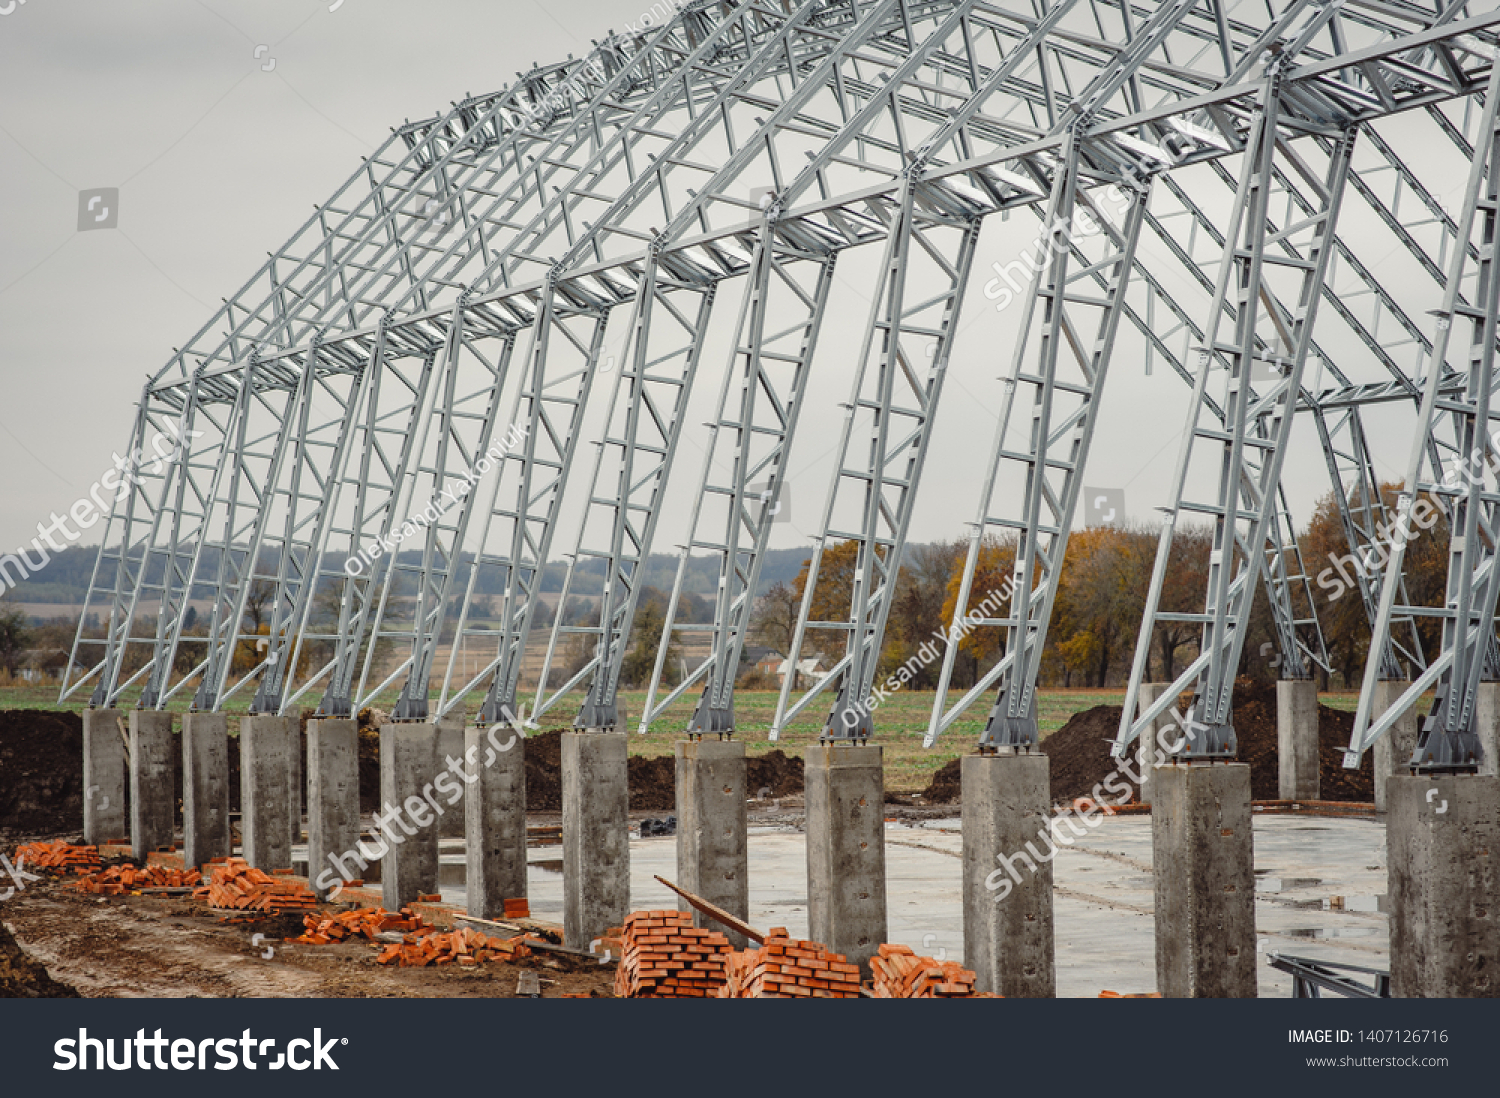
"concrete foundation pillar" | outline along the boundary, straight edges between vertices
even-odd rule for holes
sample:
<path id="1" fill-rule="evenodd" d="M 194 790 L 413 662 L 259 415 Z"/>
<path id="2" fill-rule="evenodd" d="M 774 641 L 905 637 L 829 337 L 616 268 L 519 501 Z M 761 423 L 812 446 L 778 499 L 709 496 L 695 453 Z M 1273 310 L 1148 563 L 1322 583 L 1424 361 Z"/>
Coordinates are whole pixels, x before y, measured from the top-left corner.
<path id="1" fill-rule="evenodd" d="M 608 928 L 620 926 L 629 910 L 628 773 L 626 732 L 583 731 L 562 733 L 562 771 L 564 894 L 564 944 L 569 948 L 584 950 Z"/>
<path id="2" fill-rule="evenodd" d="M 290 867 L 291 803 L 290 772 L 294 740 L 298 735 L 297 719 L 268 715 L 242 717 L 240 737 L 241 765 L 241 825 L 242 857 L 253 866 L 267 872 Z"/>
<path id="3" fill-rule="evenodd" d="M 964 965 L 976 972 L 976 990 L 994 992 L 1009 998 L 1056 996 L 1053 897 L 1049 761 L 1045 754 L 964 756 L 961 764 L 964 943 Z"/>
<path id="4" fill-rule="evenodd" d="M 289 823 L 289 848 L 301 844 L 303 837 L 303 816 L 305 785 L 305 747 L 300 718 L 286 717 L 289 722 L 288 735 L 288 756 L 287 763 Z"/>
<path id="5" fill-rule="evenodd" d="M 466 728 L 462 753 L 464 774 L 475 779 L 465 783 L 462 818 L 465 824 L 467 914 L 480 918 L 504 918 L 503 900 L 527 897 L 526 791 L 524 737 L 511 727 L 498 725 Z"/>
<path id="6" fill-rule="evenodd" d="M 1142 777 L 1140 792 L 1140 803 L 1151 804 L 1151 777 L 1155 768 L 1157 752 L 1160 745 L 1158 733 L 1162 730 L 1175 728 L 1177 723 L 1169 710 L 1156 718 L 1149 733 L 1141 736 L 1136 740 L 1137 759 Z M 1139 687 L 1137 714 L 1144 712 L 1170 687 L 1170 683 L 1144 683 Z"/>
<path id="7" fill-rule="evenodd" d="M 844 955 L 868 976 L 869 960 L 887 937 L 886 877 L 884 840 L 882 747 L 870 745 L 822 744 L 808 747 L 805 757 L 805 788 L 809 918 L 811 938 Z"/>
<path id="8" fill-rule="evenodd" d="M 1279 765 L 1279 797 L 1284 800 L 1318 800 L 1320 793 L 1320 770 L 1318 706 L 1316 684 L 1314 680 L 1279 680 L 1277 684 L 1278 743 Z"/>
<path id="9" fill-rule="evenodd" d="M 1418 742 L 1419 723 L 1416 711 L 1412 708 L 1408 710 L 1384 736 L 1372 746 L 1372 760 L 1376 812 L 1386 812 L 1387 778 L 1394 774 L 1409 774 L 1408 765 Z M 1405 681 L 1376 681 L 1372 703 L 1372 718 L 1380 717 L 1411 684 Z M 1486 699 L 1495 695 L 1485 693 L 1489 684 L 1481 684 L 1478 704 L 1481 726 Z"/>
<path id="10" fill-rule="evenodd" d="M 437 815 L 423 790 L 431 790 L 436 767 L 438 735 L 436 725 L 427 722 L 389 723 L 380 728 L 381 811 L 386 848 L 382 861 L 383 905 L 393 912 L 416 900 L 419 895 L 439 892 Z"/>
<path id="11" fill-rule="evenodd" d="M 222 712 L 190 712 L 184 716 L 182 730 L 183 772 L 183 862 L 190 867 L 201 867 L 214 858 L 228 856 L 232 851 L 229 823 L 229 783 L 227 717 Z"/>
<path id="12" fill-rule="evenodd" d="M 433 778 L 450 768 L 452 761 L 460 760 L 466 748 L 466 725 L 465 708 L 461 706 L 437 721 L 437 755 Z M 451 786 L 444 782 L 446 793 L 439 798 L 445 812 L 438 822 L 438 835 L 443 838 L 463 838 L 466 834 L 465 806 L 463 796 L 451 807 L 447 802 L 451 792 Z M 463 787 L 465 796 L 468 788 L 462 781 L 455 780 L 457 785 Z"/>
<path id="13" fill-rule="evenodd" d="M 318 897 L 325 899 L 347 878 L 343 875 L 352 864 L 349 854 L 356 853 L 360 829 L 357 721 L 351 719 L 309 720 L 307 727 L 308 877 Z"/>
<path id="14" fill-rule="evenodd" d="M 1164 998 L 1257 997 L 1257 988 L 1250 766 L 1242 763 L 1164 766 L 1155 772 L 1156 798 L 1152 814 L 1156 968 L 1157 987 Z"/>
<path id="15" fill-rule="evenodd" d="M 1481 756 L 1479 773 L 1483 776 L 1500 776 L 1500 683 L 1481 682 L 1476 697 L 1476 710 L 1477 732 L 1480 740 Z"/>
<path id="16" fill-rule="evenodd" d="M 745 745 L 741 742 L 706 738 L 676 742 L 677 881 L 682 887 L 748 922 L 748 874 Z M 747 949 L 747 939 L 695 911 L 695 926 L 725 932 L 736 949 Z M 679 899 L 679 910 L 692 910 L 685 900 Z"/>
<path id="17" fill-rule="evenodd" d="M 84 790 L 83 835 L 85 844 L 95 845 L 125 839 L 129 825 L 126 816 L 126 773 L 125 741 L 119 723 L 124 714 L 119 709 L 91 709 L 83 711 Z"/>
<path id="18" fill-rule="evenodd" d="M 132 856 L 143 861 L 152 850 L 173 845 L 175 808 L 172 725 L 171 713 L 152 710 L 132 710 L 129 715 L 130 769 L 130 815 Z"/>
<path id="19" fill-rule="evenodd" d="M 1395 775 L 1386 779 L 1392 993 L 1395 997 L 1449 998 L 1500 997 L 1500 778 L 1474 775 Z"/>

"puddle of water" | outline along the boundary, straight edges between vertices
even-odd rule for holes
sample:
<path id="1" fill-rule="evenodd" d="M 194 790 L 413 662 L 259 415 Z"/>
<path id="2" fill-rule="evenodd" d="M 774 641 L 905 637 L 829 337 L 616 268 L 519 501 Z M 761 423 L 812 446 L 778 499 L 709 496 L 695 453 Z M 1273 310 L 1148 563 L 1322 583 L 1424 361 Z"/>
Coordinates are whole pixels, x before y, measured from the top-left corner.
<path id="1" fill-rule="evenodd" d="M 1299 889 L 1313 888 L 1322 884 L 1322 879 L 1290 877 L 1274 878 L 1265 877 L 1256 882 L 1256 891 L 1264 893 L 1277 893 Z"/>
<path id="2" fill-rule="evenodd" d="M 1276 931 L 1279 936 L 1297 939 L 1364 938 L 1376 936 L 1384 932 L 1382 928 L 1374 927 L 1340 927 L 1336 928 L 1304 928 Z"/>

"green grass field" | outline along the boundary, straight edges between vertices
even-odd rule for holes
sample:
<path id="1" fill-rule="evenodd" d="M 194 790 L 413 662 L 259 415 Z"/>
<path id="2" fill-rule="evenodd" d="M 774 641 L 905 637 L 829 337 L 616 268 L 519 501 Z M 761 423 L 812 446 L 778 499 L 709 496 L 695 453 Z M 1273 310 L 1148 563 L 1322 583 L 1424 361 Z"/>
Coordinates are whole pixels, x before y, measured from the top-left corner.
<path id="1" fill-rule="evenodd" d="M 902 691 L 894 694 L 875 712 L 875 741 L 885 748 L 887 786 L 894 791 L 913 792 L 923 790 L 936 770 L 974 747 L 993 701 L 993 694 L 977 701 L 961 719 L 948 729 L 933 749 L 923 749 L 922 740 L 931 715 L 935 695 L 929 691 Z M 768 738 L 778 696 L 774 691 L 742 691 L 735 694 L 740 736 L 751 753 L 762 753 L 778 746 L 791 755 L 801 755 L 806 744 L 815 742 L 832 697 L 819 697 L 774 745 Z M 639 735 L 635 731 L 644 698 L 644 691 L 621 691 L 631 734 L 631 753 L 648 757 L 670 754 L 693 708 L 686 699 L 657 720 L 649 734 Z M 1040 691 L 1037 699 L 1042 738 L 1062 727 L 1076 713 L 1101 705 L 1121 705 L 1124 690 L 1077 689 Z M 0 686 L 0 709 L 36 709 L 81 708 L 81 703 L 58 706 L 56 686 L 19 684 Z M 568 727 L 582 700 L 582 694 L 566 696 L 538 722 L 545 728 Z M 1323 694 L 1319 700 L 1330 707 L 1352 711 L 1357 703 L 1356 694 Z M 224 708 L 232 715 L 244 715 L 250 697 L 232 697 Z M 186 712 L 190 699 L 186 694 L 173 699 L 168 708 L 177 713 Z M 394 693 L 378 707 L 389 709 L 396 699 Z M 128 692 L 123 703 L 127 708 L 135 700 Z M 950 694 L 950 704 L 960 695 Z"/>

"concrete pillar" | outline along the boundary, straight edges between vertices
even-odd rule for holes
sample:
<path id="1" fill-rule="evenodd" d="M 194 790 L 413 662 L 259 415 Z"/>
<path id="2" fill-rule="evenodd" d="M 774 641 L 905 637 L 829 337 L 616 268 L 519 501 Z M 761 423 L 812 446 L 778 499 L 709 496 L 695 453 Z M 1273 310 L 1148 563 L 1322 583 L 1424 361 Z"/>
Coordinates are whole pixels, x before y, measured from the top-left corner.
<path id="1" fill-rule="evenodd" d="M 883 748 L 873 745 L 821 744 L 809 746 L 805 755 L 806 839 L 810 936 L 857 965 L 868 976 L 869 962 L 879 945 L 887 941 L 887 921 L 883 802 Z"/>
<path id="2" fill-rule="evenodd" d="M 183 810 L 184 864 L 200 868 L 214 858 L 228 856 L 232 851 L 229 823 L 229 784 L 227 716 L 220 712 L 190 712 L 184 716 L 182 731 L 184 812 Z"/>
<path id="3" fill-rule="evenodd" d="M 1387 777 L 1396 774 L 1409 774 L 1408 765 L 1417 745 L 1419 730 L 1419 723 L 1415 708 L 1410 708 L 1373 746 L 1374 799 L 1377 812 L 1386 812 Z M 1405 681 L 1376 681 L 1372 703 L 1372 719 L 1385 713 L 1411 684 Z M 1486 693 L 1487 684 L 1481 684 L 1478 705 L 1482 731 L 1485 702 L 1494 695 Z"/>
<path id="4" fill-rule="evenodd" d="M 152 710 L 132 710 L 129 715 L 130 767 L 130 813 L 132 856 L 141 861 L 158 848 L 173 846 L 175 807 L 172 726 L 171 713 Z"/>
<path id="5" fill-rule="evenodd" d="M 288 722 L 288 757 L 287 761 L 289 834 L 289 847 L 299 845 L 303 838 L 303 814 L 305 783 L 304 775 L 305 765 L 305 748 L 300 717 L 285 717 Z"/>
<path id="6" fill-rule="evenodd" d="M 465 707 L 461 706 L 436 722 L 437 736 L 436 762 L 433 779 L 452 765 L 450 760 L 460 760 L 466 749 L 466 726 Z M 463 795 L 451 807 L 447 802 L 450 791 L 439 798 L 445 812 L 438 822 L 438 835 L 443 838 L 463 838 L 466 834 L 466 819 Z M 456 783 L 463 788 L 466 796 L 467 786 L 461 780 Z M 451 788 L 445 782 L 445 789 Z"/>
<path id="7" fill-rule="evenodd" d="M 1278 745 L 1279 765 L 1279 797 L 1284 800 L 1318 800 L 1320 793 L 1319 721 L 1316 682 L 1312 680 L 1279 680 L 1277 684 Z"/>
<path id="8" fill-rule="evenodd" d="M 464 733 L 463 772 L 475 780 L 466 782 L 462 808 L 465 827 L 467 914 L 480 918 L 504 918 L 503 900 L 528 896 L 527 865 L 526 796 L 524 737 L 513 728 L 497 724 L 467 728 Z"/>
<path id="9" fill-rule="evenodd" d="M 128 832 L 126 813 L 126 772 L 125 743 L 119 726 L 123 713 L 117 709 L 91 709 L 83 711 L 83 772 L 85 789 L 83 835 L 85 844 L 94 845 L 124 839 Z"/>
<path id="10" fill-rule="evenodd" d="M 1250 765 L 1244 763 L 1199 764 L 1164 766 L 1155 773 L 1156 797 L 1152 817 L 1156 967 L 1157 987 L 1163 997 L 1221 998 L 1234 997 L 1255 998 L 1257 990 Z"/>
<path id="11" fill-rule="evenodd" d="M 676 742 L 677 881 L 681 886 L 745 921 L 749 921 L 746 786 L 747 767 L 744 742 L 705 738 Z M 747 948 L 747 939 L 695 911 L 695 926 L 725 932 L 736 949 Z M 679 899 L 678 910 L 691 910 L 686 901 Z"/>
<path id="12" fill-rule="evenodd" d="M 348 854 L 356 853 L 360 830 L 357 721 L 351 719 L 314 719 L 307 723 L 308 878 L 320 898 L 327 899 L 335 887 L 345 880 L 344 871 L 353 864 Z"/>
<path id="13" fill-rule="evenodd" d="M 564 943 L 568 948 L 584 950 L 608 928 L 621 926 L 629 908 L 628 784 L 627 733 L 588 730 L 562 732 L 562 778 L 564 890 Z"/>
<path id="14" fill-rule="evenodd" d="M 1386 778 L 1389 819 L 1387 825 L 1392 995 L 1399 998 L 1500 998 L 1500 777 L 1471 775 L 1396 775 Z"/>
<path id="15" fill-rule="evenodd" d="M 423 791 L 431 788 L 437 759 L 437 726 L 424 722 L 389 723 L 380 728 L 381 812 L 387 849 L 382 860 L 383 905 L 393 912 L 416 900 L 418 896 L 439 891 L 437 815 Z"/>
<path id="16" fill-rule="evenodd" d="M 1137 759 L 1142 777 L 1140 793 L 1140 802 L 1146 804 L 1151 803 L 1151 777 L 1154 771 L 1159 743 L 1158 733 L 1162 730 L 1175 728 L 1177 724 L 1170 711 L 1162 713 L 1154 722 L 1148 734 L 1142 734 L 1136 741 Z M 1141 683 L 1138 693 L 1138 715 L 1147 709 L 1170 687 L 1170 683 Z"/>
<path id="17" fill-rule="evenodd" d="M 999 993 L 1007 998 L 1044 998 L 1056 996 L 1054 930 L 1049 761 L 1045 754 L 966 755 L 961 762 L 964 965 L 976 972 L 976 990 Z"/>
<path id="18" fill-rule="evenodd" d="M 297 719 L 268 715 L 254 715 L 241 718 L 240 746 L 241 754 L 241 823 L 242 857 L 253 866 L 267 872 L 289 867 L 291 863 L 290 833 L 291 795 L 289 777 L 294 739 L 298 734 Z"/>
<path id="19" fill-rule="evenodd" d="M 1500 776 L 1500 683 L 1481 682 L 1476 697 L 1476 712 L 1477 730 L 1480 742 L 1481 754 L 1479 774 L 1483 776 Z"/>

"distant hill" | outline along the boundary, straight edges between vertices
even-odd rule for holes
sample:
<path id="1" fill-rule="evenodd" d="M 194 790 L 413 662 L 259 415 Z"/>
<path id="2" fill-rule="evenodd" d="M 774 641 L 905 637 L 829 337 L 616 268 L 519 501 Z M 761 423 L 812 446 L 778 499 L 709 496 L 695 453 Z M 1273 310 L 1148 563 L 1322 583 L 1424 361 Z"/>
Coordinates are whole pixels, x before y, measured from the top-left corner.
<path id="1" fill-rule="evenodd" d="M 55 554 L 47 566 L 6 593 L 8 600 L 24 603 L 76 606 L 84 601 L 98 552 L 98 548 L 73 546 Z M 793 582 L 811 550 L 799 549 L 769 550 L 762 567 L 760 592 L 779 582 Z M 705 596 L 717 590 L 718 573 L 716 558 L 701 556 L 692 559 L 684 579 L 685 592 Z M 657 553 L 647 559 L 643 583 L 670 592 L 675 579 L 678 562 L 676 555 Z M 547 567 L 542 584 L 543 591 L 560 591 L 565 577 L 567 564 L 555 561 Z M 483 576 L 476 589 L 483 595 L 503 592 L 504 573 Z M 602 576 L 603 563 L 593 560 L 578 565 L 579 574 Z M 201 572 L 206 575 L 216 574 L 217 553 L 206 553 Z M 211 597 L 211 591 L 200 583 L 193 592 L 193 598 Z M 157 561 L 149 578 L 159 580 L 163 563 Z M 417 561 L 419 553 L 402 554 L 403 560 Z"/>

